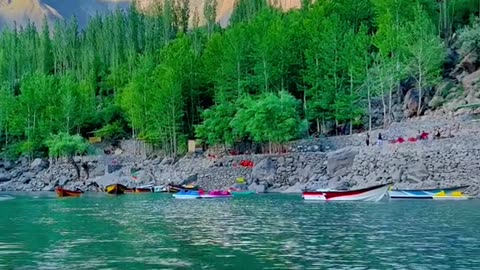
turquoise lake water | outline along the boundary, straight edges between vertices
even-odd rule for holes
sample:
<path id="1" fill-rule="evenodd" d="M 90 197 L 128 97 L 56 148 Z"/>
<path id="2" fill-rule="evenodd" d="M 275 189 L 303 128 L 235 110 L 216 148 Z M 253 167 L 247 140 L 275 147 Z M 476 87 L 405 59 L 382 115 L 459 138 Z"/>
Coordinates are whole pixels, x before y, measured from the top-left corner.
<path id="1" fill-rule="evenodd" d="M 480 201 L 387 201 L 376 203 L 316 203 L 304 202 L 299 195 L 263 195 L 225 200 L 176 200 L 167 194 L 133 194 L 115 197 L 102 194 L 93 194 L 78 198 L 57 199 L 53 194 L 14 194 L 14 199 L 0 198 L 0 269 L 229 269 L 480 269 Z"/>

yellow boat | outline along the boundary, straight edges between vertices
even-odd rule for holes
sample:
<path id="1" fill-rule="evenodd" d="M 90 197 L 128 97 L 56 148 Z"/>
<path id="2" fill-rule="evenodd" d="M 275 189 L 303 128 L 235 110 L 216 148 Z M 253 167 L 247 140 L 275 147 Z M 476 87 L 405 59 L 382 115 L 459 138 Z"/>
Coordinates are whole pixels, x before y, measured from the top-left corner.
<path id="1" fill-rule="evenodd" d="M 125 186 L 120 184 L 114 184 L 106 186 L 105 191 L 106 192 L 109 194 L 113 194 L 117 195 L 124 194 L 126 190 L 128 190 L 129 189 Z"/>

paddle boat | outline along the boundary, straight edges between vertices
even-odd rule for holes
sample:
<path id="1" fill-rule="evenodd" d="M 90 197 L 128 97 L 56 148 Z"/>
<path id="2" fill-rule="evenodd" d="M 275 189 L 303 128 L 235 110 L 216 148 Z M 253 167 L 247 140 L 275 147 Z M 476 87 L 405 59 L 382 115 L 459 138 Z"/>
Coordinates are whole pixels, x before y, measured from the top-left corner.
<path id="1" fill-rule="evenodd" d="M 379 201 L 384 197 L 388 190 L 391 184 L 390 183 L 384 184 L 361 189 L 345 191 L 339 190 L 325 190 L 307 191 L 303 192 L 303 196 L 302 196 L 304 200 L 321 201 L 370 201 L 375 202 Z"/>
<path id="2" fill-rule="evenodd" d="M 201 198 L 204 199 L 212 199 L 227 198 L 231 198 L 232 196 L 232 194 L 228 191 L 218 190 L 214 190 L 216 191 L 212 191 L 207 194 L 201 194 Z"/>
<path id="3" fill-rule="evenodd" d="M 64 189 L 61 187 L 57 187 L 55 190 L 56 193 L 58 197 L 77 197 L 81 196 L 82 193 L 85 193 L 82 190 L 78 189 L 74 191 L 70 190 Z"/>
<path id="4" fill-rule="evenodd" d="M 449 200 L 463 200 L 471 198 L 463 194 L 461 191 L 469 186 L 459 186 L 457 187 L 444 188 L 430 189 L 422 189 L 402 190 L 396 189 L 398 190 L 389 190 L 388 192 L 390 199 L 426 199 Z"/>
<path id="5" fill-rule="evenodd" d="M 186 190 L 180 190 L 180 191 L 172 195 L 176 199 L 198 199 L 202 198 L 201 195 L 203 192 L 204 191 Z"/>
<path id="6" fill-rule="evenodd" d="M 118 195 L 123 194 L 126 192 L 130 191 L 132 189 L 129 189 L 125 186 L 121 184 L 112 184 L 105 187 L 105 192 L 109 193 L 107 194 L 111 194 Z"/>

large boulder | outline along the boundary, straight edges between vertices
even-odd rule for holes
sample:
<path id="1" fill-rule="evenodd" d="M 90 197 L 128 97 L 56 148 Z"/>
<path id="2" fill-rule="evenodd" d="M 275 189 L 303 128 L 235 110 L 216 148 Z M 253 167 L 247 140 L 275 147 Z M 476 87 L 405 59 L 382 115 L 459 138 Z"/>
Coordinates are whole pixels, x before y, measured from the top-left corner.
<path id="1" fill-rule="evenodd" d="M 353 164 L 355 157 L 359 152 L 352 148 L 344 148 L 327 154 L 327 172 L 331 177 L 335 177 L 342 176 L 348 173 Z"/>
<path id="2" fill-rule="evenodd" d="M 420 183 L 425 181 L 428 179 L 429 173 L 425 165 L 420 163 L 408 169 L 401 177 L 404 182 L 416 183 Z"/>
<path id="3" fill-rule="evenodd" d="M 418 110 L 419 94 L 419 92 L 415 89 L 410 89 L 406 94 L 404 98 L 404 103 L 403 108 L 405 117 L 411 117 L 416 115 Z"/>
<path id="4" fill-rule="evenodd" d="M 266 192 L 266 188 L 264 184 L 258 184 L 255 182 L 253 182 L 248 188 L 248 190 L 251 190 L 256 192 L 257 193 L 264 193 Z"/>
<path id="5" fill-rule="evenodd" d="M 49 162 L 46 160 L 42 160 L 44 159 L 36 158 L 30 165 L 30 169 L 35 172 L 38 172 L 43 171 L 43 170 L 48 168 L 49 166 Z"/>
<path id="6" fill-rule="evenodd" d="M 291 186 L 286 189 L 281 192 L 283 193 L 302 193 L 305 188 L 305 184 L 303 184 L 299 182 L 297 182 L 297 183 L 292 186 Z"/>
<path id="7" fill-rule="evenodd" d="M 480 70 L 478 70 L 464 77 L 461 82 L 465 92 L 468 92 L 475 91 L 477 85 L 480 80 Z"/>
<path id="8" fill-rule="evenodd" d="M 450 74 L 450 77 L 457 77 L 461 74 L 468 74 L 473 72 L 477 69 L 478 63 L 478 54 L 474 51 L 465 56 L 456 66 L 452 71 Z"/>
<path id="9" fill-rule="evenodd" d="M 0 168 L 4 168 L 7 171 L 9 171 L 13 169 L 14 168 L 14 164 L 10 161 L 2 161 L 4 162 L 0 162 Z"/>
<path id="10" fill-rule="evenodd" d="M 55 186 L 54 184 L 50 184 L 46 186 L 41 190 L 44 191 L 55 191 Z"/>
<path id="11" fill-rule="evenodd" d="M 10 174 L 6 172 L 0 172 L 0 182 L 4 182 L 12 180 L 10 179 L 12 178 Z"/>
<path id="12" fill-rule="evenodd" d="M 253 168 L 252 173 L 252 180 L 255 181 L 257 180 L 262 181 L 270 181 L 274 179 L 276 171 L 273 161 L 269 158 L 267 157 L 261 161 Z"/>

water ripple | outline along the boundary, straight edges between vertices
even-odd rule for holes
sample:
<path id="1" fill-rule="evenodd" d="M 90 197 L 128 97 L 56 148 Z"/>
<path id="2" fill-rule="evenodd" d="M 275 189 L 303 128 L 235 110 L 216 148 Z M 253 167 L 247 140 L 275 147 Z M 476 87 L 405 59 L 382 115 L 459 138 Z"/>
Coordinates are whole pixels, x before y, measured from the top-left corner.
<path id="1" fill-rule="evenodd" d="M 177 201 L 168 196 L 153 194 L 142 196 L 104 197 L 89 197 L 71 200 L 37 199 L 34 204 L 27 200 L 16 209 L 0 208 L 0 212 L 9 211 L 6 219 L 0 219 L 0 229 L 4 230 L 0 236 L 0 267 L 5 265 L 22 269 L 65 269 L 66 265 L 76 263 L 78 269 L 339 269 L 473 269 L 480 264 L 480 237 L 477 231 L 480 226 L 480 201 L 447 203 L 443 202 L 389 202 L 360 204 L 352 203 L 315 204 L 305 203 L 295 196 L 261 196 L 250 198 L 215 201 Z"/>

